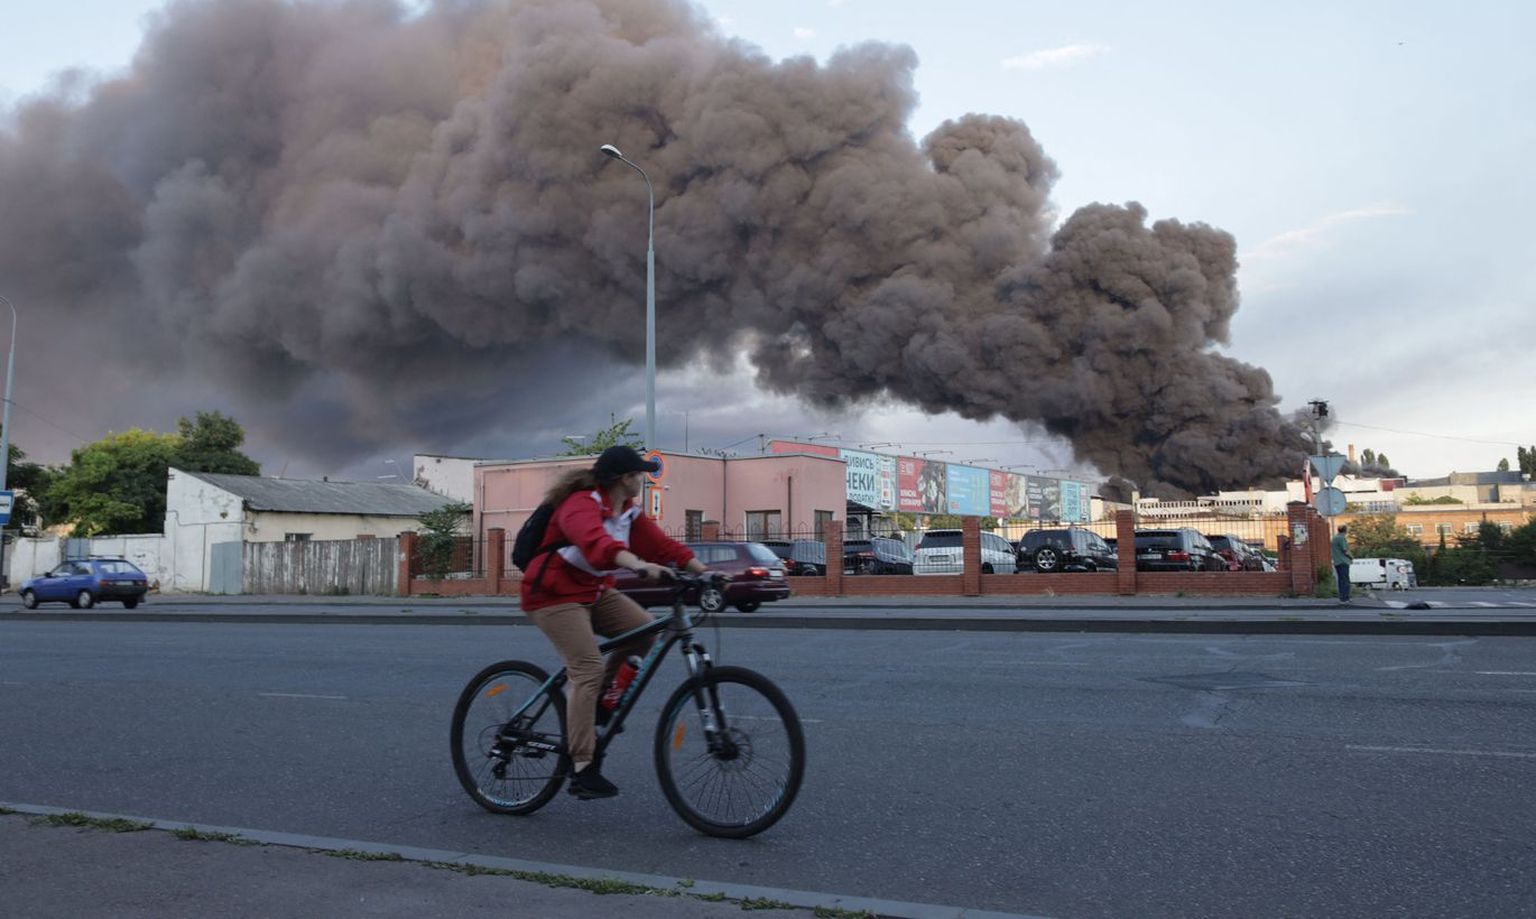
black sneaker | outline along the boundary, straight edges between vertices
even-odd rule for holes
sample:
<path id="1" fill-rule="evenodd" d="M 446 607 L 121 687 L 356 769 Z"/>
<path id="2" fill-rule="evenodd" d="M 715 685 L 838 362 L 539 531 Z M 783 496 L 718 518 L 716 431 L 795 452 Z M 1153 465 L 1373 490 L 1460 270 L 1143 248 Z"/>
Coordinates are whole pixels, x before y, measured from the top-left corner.
<path id="1" fill-rule="evenodd" d="M 619 794 L 618 788 L 602 776 L 597 766 L 592 765 L 573 775 L 569 781 L 568 793 L 580 799 L 586 800 L 613 797 Z"/>

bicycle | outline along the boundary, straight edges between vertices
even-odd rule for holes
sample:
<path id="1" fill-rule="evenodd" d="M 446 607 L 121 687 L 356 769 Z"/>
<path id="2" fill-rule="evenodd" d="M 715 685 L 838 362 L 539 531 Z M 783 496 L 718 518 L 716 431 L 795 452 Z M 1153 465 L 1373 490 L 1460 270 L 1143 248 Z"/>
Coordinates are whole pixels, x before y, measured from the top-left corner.
<path id="1" fill-rule="evenodd" d="M 654 736 L 654 762 L 661 788 L 670 805 L 687 824 L 711 837 L 746 838 L 769 828 L 788 811 L 799 789 L 804 773 L 805 745 L 799 717 L 783 692 L 764 676 L 746 668 L 716 665 L 693 633 L 697 624 L 682 600 L 690 586 L 722 588 L 725 576 L 674 572 L 673 612 L 648 624 L 599 643 L 604 655 L 634 637 L 667 633 L 653 645 L 605 726 L 598 727 L 594 761 L 599 763 L 668 651 L 679 645 L 689 673 L 665 703 Z M 452 760 L 460 783 L 479 806 L 497 814 L 529 815 L 549 802 L 572 772 L 565 742 L 566 670 L 551 675 L 530 662 L 507 660 L 483 668 L 464 688 L 454 710 L 451 733 Z"/>

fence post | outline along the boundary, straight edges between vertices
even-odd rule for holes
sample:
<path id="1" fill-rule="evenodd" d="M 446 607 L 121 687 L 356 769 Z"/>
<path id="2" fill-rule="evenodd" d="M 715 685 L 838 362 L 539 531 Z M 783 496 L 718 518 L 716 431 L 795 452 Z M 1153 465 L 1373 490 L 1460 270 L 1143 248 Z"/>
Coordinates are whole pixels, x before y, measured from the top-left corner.
<path id="1" fill-rule="evenodd" d="M 962 518 L 962 550 L 963 554 L 962 591 L 963 596 L 979 596 L 981 592 L 981 560 L 980 517 L 967 516 Z"/>
<path id="2" fill-rule="evenodd" d="M 1117 582 L 1117 592 L 1121 595 L 1135 595 L 1137 591 L 1137 579 L 1135 537 L 1135 512 L 1128 509 L 1117 510 L 1115 517 L 1116 526 Z"/>
<path id="3" fill-rule="evenodd" d="M 1290 502 L 1287 507 L 1287 516 L 1289 527 L 1289 552 L 1291 575 L 1291 591 L 1298 596 L 1310 596 L 1315 591 L 1315 570 L 1312 564 L 1314 550 L 1312 546 L 1296 546 L 1298 534 L 1305 534 L 1310 543 L 1311 537 L 1309 514 L 1310 506 L 1302 502 Z"/>
<path id="4" fill-rule="evenodd" d="M 399 570 L 397 591 L 399 596 L 409 596 L 411 592 L 411 581 L 413 565 L 417 549 L 418 535 L 412 531 L 406 531 L 399 534 Z"/>
<path id="5" fill-rule="evenodd" d="M 825 559 L 826 565 L 825 582 L 830 596 L 843 596 L 843 551 L 844 531 L 842 521 L 832 521 L 825 528 Z"/>
<path id="6" fill-rule="evenodd" d="M 505 529 L 500 527 L 492 527 L 487 530 L 486 549 L 487 576 L 490 582 L 490 595 L 501 595 L 501 585 L 505 564 Z"/>

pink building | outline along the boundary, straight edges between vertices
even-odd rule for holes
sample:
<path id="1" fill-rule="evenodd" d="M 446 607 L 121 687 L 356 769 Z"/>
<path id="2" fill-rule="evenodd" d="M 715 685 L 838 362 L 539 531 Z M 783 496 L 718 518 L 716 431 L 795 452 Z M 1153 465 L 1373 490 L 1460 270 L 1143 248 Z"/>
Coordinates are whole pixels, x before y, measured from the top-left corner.
<path id="1" fill-rule="evenodd" d="M 845 463 L 839 458 L 804 454 L 777 454 L 723 459 L 662 451 L 663 471 L 647 490 L 645 505 L 666 531 L 679 538 L 700 538 L 706 522 L 718 523 L 721 536 L 753 539 L 790 533 L 798 537 L 819 538 L 826 525 L 846 519 Z M 479 544 L 489 528 L 500 527 L 506 531 L 508 552 L 517 531 L 539 503 L 547 489 L 566 470 L 591 464 L 593 457 L 565 457 L 553 459 L 477 463 L 474 468 L 474 536 Z"/>

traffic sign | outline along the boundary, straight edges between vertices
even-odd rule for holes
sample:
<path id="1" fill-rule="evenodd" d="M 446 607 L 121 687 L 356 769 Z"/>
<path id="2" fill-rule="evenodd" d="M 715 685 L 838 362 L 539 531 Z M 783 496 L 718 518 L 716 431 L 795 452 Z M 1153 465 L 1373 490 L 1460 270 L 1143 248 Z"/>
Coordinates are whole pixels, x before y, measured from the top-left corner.
<path id="1" fill-rule="evenodd" d="M 649 481 L 659 485 L 665 481 L 667 469 L 663 455 L 659 451 L 653 450 L 647 453 L 645 459 L 648 461 L 654 461 L 658 466 L 658 471 L 654 473 L 647 472 L 646 474 Z"/>
<path id="2" fill-rule="evenodd" d="M 1325 487 L 1318 494 L 1315 500 L 1315 506 L 1324 517 L 1333 517 L 1344 513 L 1346 506 L 1346 498 L 1342 491 L 1333 487 Z"/>
<path id="3" fill-rule="evenodd" d="M 1331 483 L 1341 470 L 1346 462 L 1346 457 L 1337 453 L 1325 455 L 1314 455 L 1309 458 L 1325 484 Z"/>
<path id="4" fill-rule="evenodd" d="M 14 504 L 14 491 L 8 490 L 0 491 L 0 525 L 6 525 L 10 523 Z"/>
<path id="5" fill-rule="evenodd" d="M 649 506 L 648 515 L 654 519 L 660 520 L 663 515 L 663 491 L 659 488 L 652 488 L 649 492 Z"/>

